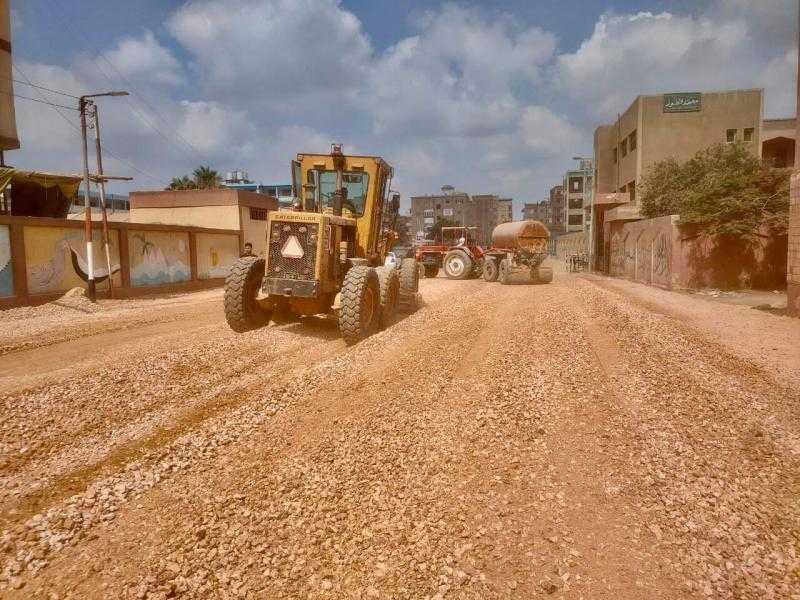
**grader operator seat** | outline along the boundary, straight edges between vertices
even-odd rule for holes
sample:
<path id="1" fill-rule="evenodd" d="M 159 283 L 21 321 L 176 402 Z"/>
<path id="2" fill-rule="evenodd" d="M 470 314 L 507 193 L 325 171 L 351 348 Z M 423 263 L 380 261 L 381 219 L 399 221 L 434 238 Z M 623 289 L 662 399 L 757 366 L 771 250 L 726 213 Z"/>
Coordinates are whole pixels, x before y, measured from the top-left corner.
<path id="1" fill-rule="evenodd" d="M 387 252 L 397 236 L 386 224 L 395 222 L 387 213 L 395 209 L 397 202 L 388 198 L 393 169 L 381 157 L 344 155 L 340 145 L 333 145 L 330 154 L 298 154 L 292 165 L 293 188 L 296 196 L 302 196 L 292 212 L 271 212 L 268 217 L 266 231 L 266 256 L 251 267 L 260 273 L 252 275 L 253 280 L 260 279 L 254 293 L 235 290 L 235 285 L 226 283 L 226 315 L 232 328 L 238 331 L 262 326 L 274 313 L 285 317 L 331 313 L 338 318 L 341 332 L 347 341 L 358 341 L 382 325 L 390 323 L 399 304 L 409 309 L 412 296 L 416 300 L 417 284 L 415 264 L 402 264 L 399 271 L 383 266 Z M 228 300 L 228 287 L 232 290 Z"/>

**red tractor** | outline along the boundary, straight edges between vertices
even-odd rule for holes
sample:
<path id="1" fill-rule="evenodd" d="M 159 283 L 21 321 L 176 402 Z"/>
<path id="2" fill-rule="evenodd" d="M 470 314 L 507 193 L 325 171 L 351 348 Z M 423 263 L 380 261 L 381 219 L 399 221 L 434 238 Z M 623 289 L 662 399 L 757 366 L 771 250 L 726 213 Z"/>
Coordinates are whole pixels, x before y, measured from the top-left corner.
<path id="1" fill-rule="evenodd" d="M 484 252 L 483 248 L 477 244 L 476 237 L 477 227 L 460 227 L 441 227 L 441 243 L 419 246 L 416 250 L 416 260 L 424 266 L 425 277 L 436 277 L 440 268 L 444 268 L 445 274 L 449 279 L 465 279 L 481 276 Z"/>

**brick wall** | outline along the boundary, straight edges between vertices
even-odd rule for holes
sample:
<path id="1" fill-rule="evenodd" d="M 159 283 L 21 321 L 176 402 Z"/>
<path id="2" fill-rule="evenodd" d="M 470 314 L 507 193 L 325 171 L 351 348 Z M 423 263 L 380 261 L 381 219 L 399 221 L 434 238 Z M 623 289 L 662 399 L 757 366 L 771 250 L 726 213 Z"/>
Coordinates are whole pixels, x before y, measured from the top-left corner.
<path id="1" fill-rule="evenodd" d="M 790 212 L 789 231 L 787 277 L 788 306 L 791 315 L 800 317 L 800 173 L 792 175 L 790 193 Z"/>

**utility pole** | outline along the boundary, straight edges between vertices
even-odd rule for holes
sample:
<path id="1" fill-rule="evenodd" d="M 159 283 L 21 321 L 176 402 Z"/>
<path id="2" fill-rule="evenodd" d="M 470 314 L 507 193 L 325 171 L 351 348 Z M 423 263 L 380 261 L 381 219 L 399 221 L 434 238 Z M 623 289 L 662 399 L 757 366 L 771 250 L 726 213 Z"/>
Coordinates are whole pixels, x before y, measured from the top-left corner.
<path id="1" fill-rule="evenodd" d="M 88 296 L 91 301 L 96 301 L 96 290 L 94 274 L 94 258 L 92 244 L 92 223 L 90 199 L 90 181 L 88 163 L 88 150 L 86 114 L 88 106 L 95 104 L 89 98 L 105 96 L 126 96 L 129 92 L 121 91 L 108 92 L 81 96 L 78 100 L 82 143 L 82 153 L 84 188 L 85 220 L 84 234 L 86 249 Z"/>
<path id="2" fill-rule="evenodd" d="M 86 111 L 91 102 L 87 100 L 85 96 L 80 96 L 79 101 L 80 125 L 81 129 L 82 145 L 82 156 L 85 210 L 84 239 L 85 237 L 86 258 L 88 270 L 87 276 L 88 292 L 89 299 L 94 302 L 96 299 L 96 293 L 94 277 L 94 260 L 92 244 L 92 221 L 90 199 L 90 185 L 88 161 L 88 149 L 87 134 Z"/>
<path id="3" fill-rule="evenodd" d="M 113 299 L 113 276 L 111 264 L 109 242 L 109 237 L 105 196 L 105 182 L 102 161 L 100 138 L 100 132 L 98 108 L 95 104 L 93 113 L 94 117 L 96 160 L 98 180 L 99 197 L 102 217 L 102 233 L 107 269 L 107 275 L 109 297 Z"/>

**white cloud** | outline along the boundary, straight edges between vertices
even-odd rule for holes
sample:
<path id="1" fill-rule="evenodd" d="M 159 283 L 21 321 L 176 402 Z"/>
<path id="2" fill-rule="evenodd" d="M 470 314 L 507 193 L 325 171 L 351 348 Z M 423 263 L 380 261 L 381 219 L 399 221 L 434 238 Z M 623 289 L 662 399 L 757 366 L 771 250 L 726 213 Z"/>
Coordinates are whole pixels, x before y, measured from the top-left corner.
<path id="1" fill-rule="evenodd" d="M 245 112 L 227 108 L 216 102 L 190 101 L 185 100 L 180 103 L 182 111 L 180 125 L 178 129 L 184 139 L 204 154 L 210 154 L 216 152 L 240 150 L 242 142 L 251 138 L 248 122 L 248 117 Z"/>
<path id="2" fill-rule="evenodd" d="M 175 85 L 183 82 L 182 68 L 179 62 L 172 53 L 158 42 L 152 32 L 146 31 L 141 38 L 126 38 L 121 41 L 116 48 L 108 52 L 104 55 L 114 67 L 128 79 L 142 80 L 164 84 Z"/>
<path id="3" fill-rule="evenodd" d="M 538 155 L 546 157 L 562 156 L 566 153 L 574 153 L 581 143 L 582 134 L 570 121 L 542 106 L 529 106 L 524 110 L 520 122 L 520 135 L 525 145 Z"/>
<path id="4" fill-rule="evenodd" d="M 320 106 L 334 98 L 341 99 L 353 96 L 366 75 L 371 55 L 371 47 L 358 19 L 335 0 L 232 0 L 225 2 L 204 0 L 185 4 L 168 20 L 167 27 L 195 59 L 194 67 L 207 94 L 213 99 L 236 105 L 268 107 L 274 111 L 295 109 L 299 100 Z"/>
<path id="5" fill-rule="evenodd" d="M 669 91 L 700 90 L 765 87 L 767 114 L 777 111 L 786 103 L 782 98 L 784 84 L 770 78 L 763 68 L 786 48 L 775 45 L 760 19 L 771 21 L 777 17 L 776 11 L 737 0 L 728 0 L 717 4 L 706 14 L 688 15 L 640 13 L 633 15 L 604 15 L 597 23 L 591 36 L 583 42 L 577 51 L 559 56 L 554 70 L 554 83 L 557 89 L 566 94 L 577 107 L 583 106 L 588 114 L 596 119 L 608 119 L 623 111 L 637 95 Z M 782 69 L 777 63 L 773 69 Z"/>

